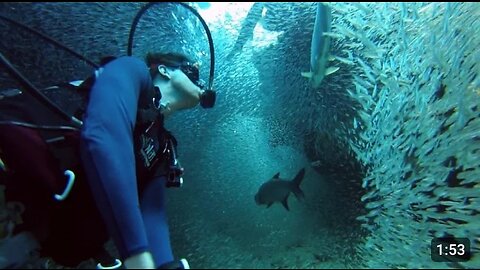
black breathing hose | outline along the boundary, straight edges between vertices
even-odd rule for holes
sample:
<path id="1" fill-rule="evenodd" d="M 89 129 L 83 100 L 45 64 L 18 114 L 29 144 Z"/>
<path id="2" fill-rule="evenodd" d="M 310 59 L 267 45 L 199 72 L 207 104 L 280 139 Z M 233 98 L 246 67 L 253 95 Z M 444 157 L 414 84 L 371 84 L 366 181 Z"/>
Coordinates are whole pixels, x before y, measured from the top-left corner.
<path id="1" fill-rule="evenodd" d="M 199 13 L 192 7 L 184 3 L 180 2 L 175 2 L 181 5 L 189 10 L 199 19 L 203 26 L 207 36 L 209 44 L 210 56 L 210 72 L 209 76 L 208 89 L 212 90 L 213 84 L 215 64 L 214 47 L 213 41 L 210 30 L 209 30 L 208 26 Z M 127 51 L 127 55 L 131 56 L 132 54 L 133 40 L 137 25 L 140 19 L 147 10 L 151 7 L 156 4 L 163 4 L 169 2 L 149 2 L 145 6 L 141 8 L 133 20 L 129 35 Z"/>

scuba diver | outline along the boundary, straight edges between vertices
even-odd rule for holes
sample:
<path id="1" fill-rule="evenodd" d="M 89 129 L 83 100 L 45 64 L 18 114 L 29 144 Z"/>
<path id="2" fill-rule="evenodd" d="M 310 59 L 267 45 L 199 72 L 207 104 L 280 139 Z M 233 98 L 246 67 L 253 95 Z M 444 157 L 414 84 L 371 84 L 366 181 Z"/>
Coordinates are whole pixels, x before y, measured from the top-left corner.
<path id="1" fill-rule="evenodd" d="M 35 235 L 48 255 L 72 265 L 91 255 L 98 261 L 97 269 L 132 268 L 190 269 L 186 259 L 175 260 L 171 247 L 168 224 L 165 209 L 165 187 L 181 187 L 183 170 L 176 156 L 177 140 L 164 126 L 164 121 L 174 113 L 200 105 L 204 108 L 213 108 L 217 94 L 212 90 L 213 68 L 211 64 L 210 83 L 206 89 L 199 77 L 199 66 L 183 54 L 175 52 L 148 53 L 144 61 L 132 56 L 104 58 L 100 67 L 88 78 L 74 87 L 78 90 L 89 93 L 80 114 L 83 122 L 80 129 L 63 137 L 72 149 L 67 157 L 51 158 L 55 153 L 53 139 L 44 140 L 44 135 L 30 129 L 31 125 L 5 121 L 0 122 L 0 152 L 5 169 L 11 178 L 5 185 L 20 194 L 17 198 L 33 201 L 26 205 L 35 208 L 36 202 L 41 201 L 52 221 L 46 225 L 55 226 L 54 230 L 37 232 L 33 229 Z M 25 179 L 37 178 L 33 175 L 48 178 L 49 194 L 33 200 L 31 194 L 25 195 Z M 119 253 L 120 260 L 109 257 L 102 246 L 110 236 Z M 72 160 L 70 167 L 76 168 L 76 176 L 69 170 L 64 170 L 68 180 L 67 188 L 59 173 L 66 167 L 63 160 Z M 37 148 L 39 154 L 32 154 L 29 161 L 37 163 L 37 159 L 44 159 L 33 169 L 25 167 L 25 153 L 34 153 Z M 208 28 L 198 13 L 194 12 L 204 25 L 210 43 L 211 61 L 213 65 L 213 45 Z M 26 218 L 29 230 L 41 216 Z M 19 144 L 23 144 L 22 139 L 33 141 L 25 144 L 29 151 L 18 151 Z M 73 233 L 68 244 L 58 239 Z M 50 199 L 53 192 L 55 199 L 63 204 L 63 208 Z M 59 251 L 66 244 L 70 249 Z M 74 218 L 75 214 L 82 216 L 82 220 Z M 137 18 L 153 3 L 149 3 Z M 67 254 L 78 251 L 81 255 Z M 72 194 L 65 200 L 71 188 Z M 57 183 L 58 177 L 61 184 L 59 189 Z M 33 88 L 27 83 L 25 88 Z"/>
<path id="2" fill-rule="evenodd" d="M 89 183 L 101 214 L 127 268 L 155 268 L 173 261 L 164 206 L 164 187 L 174 181 L 181 181 L 182 167 L 173 168 L 169 165 L 178 166 L 174 160 L 168 160 L 167 151 L 175 151 L 176 140 L 163 126 L 163 118 L 177 111 L 194 107 L 206 96 L 198 84 L 198 69 L 184 56 L 177 54 L 148 54 L 147 65 L 141 60 L 131 57 L 122 57 L 114 60 L 105 65 L 92 87 L 81 133 L 80 151 Z M 134 150 L 134 139 L 135 127 L 142 129 L 142 125 L 151 125 L 152 131 L 159 134 L 149 134 L 140 138 L 140 149 Z M 142 105 L 137 103 L 147 104 L 151 107 L 137 113 Z M 151 108 L 160 112 L 156 114 L 145 111 Z M 137 179 L 135 164 L 140 167 Z M 140 152 L 135 163 L 135 151 Z M 156 171 L 150 170 L 158 163 Z M 153 141 L 154 137 L 159 138 L 157 143 Z"/>

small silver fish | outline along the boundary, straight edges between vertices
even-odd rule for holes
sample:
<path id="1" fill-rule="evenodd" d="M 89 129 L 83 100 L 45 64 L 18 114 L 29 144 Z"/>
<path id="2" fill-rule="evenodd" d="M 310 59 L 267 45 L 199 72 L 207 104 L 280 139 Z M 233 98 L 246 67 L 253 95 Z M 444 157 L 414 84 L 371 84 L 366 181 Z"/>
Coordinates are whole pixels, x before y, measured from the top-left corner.
<path id="1" fill-rule="evenodd" d="M 286 209 L 289 210 L 287 199 L 292 191 L 298 200 L 303 199 L 304 195 L 303 191 L 299 187 L 303 179 L 305 172 L 305 168 L 302 168 L 297 174 L 293 180 L 285 180 L 280 178 L 280 173 L 275 174 L 270 180 L 261 185 L 255 197 L 255 201 L 257 205 L 261 205 L 266 204 L 268 209 L 274 202 L 281 202 Z"/>

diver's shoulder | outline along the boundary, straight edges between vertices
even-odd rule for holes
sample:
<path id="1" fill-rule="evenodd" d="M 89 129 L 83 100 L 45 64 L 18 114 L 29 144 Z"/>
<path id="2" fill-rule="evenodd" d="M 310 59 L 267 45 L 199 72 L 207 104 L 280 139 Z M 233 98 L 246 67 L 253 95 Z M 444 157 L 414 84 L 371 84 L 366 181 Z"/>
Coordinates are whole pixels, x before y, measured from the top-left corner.
<path id="1" fill-rule="evenodd" d="M 133 56 L 123 56 L 116 58 L 113 62 L 124 65 L 134 68 L 139 68 L 146 69 L 147 67 L 146 62 L 141 59 L 137 57 Z"/>
<path id="2" fill-rule="evenodd" d="M 128 74 L 130 78 L 138 78 L 147 85 L 151 85 L 151 80 L 149 70 L 145 62 L 141 59 L 137 57 L 131 56 L 121 56 L 112 61 L 105 66 L 105 68 L 116 74 L 122 74 L 126 75 Z"/>

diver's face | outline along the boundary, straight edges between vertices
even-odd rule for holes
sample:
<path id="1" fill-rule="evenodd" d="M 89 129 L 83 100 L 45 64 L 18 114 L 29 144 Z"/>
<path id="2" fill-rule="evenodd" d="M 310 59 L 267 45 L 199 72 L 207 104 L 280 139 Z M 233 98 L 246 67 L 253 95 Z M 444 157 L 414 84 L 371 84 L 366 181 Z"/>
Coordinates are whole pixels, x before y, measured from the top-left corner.
<path id="1" fill-rule="evenodd" d="M 194 107 L 199 104 L 203 92 L 199 86 L 199 74 L 198 70 L 195 66 L 184 64 L 180 65 L 172 66 L 160 65 L 157 67 L 160 77 L 166 84 L 163 93 L 166 99 L 174 103 L 177 109 L 186 109 Z"/>
<path id="2" fill-rule="evenodd" d="M 176 69 L 172 72 L 172 76 L 171 78 L 173 86 L 177 88 L 177 90 L 185 92 L 194 94 L 201 93 L 201 89 L 180 69 Z"/>
<path id="3" fill-rule="evenodd" d="M 179 95 L 183 96 L 183 100 L 188 107 L 194 107 L 199 103 L 202 90 L 195 84 L 192 81 L 181 69 L 177 68 L 171 70 L 170 77 L 170 81 L 172 86 Z"/>

